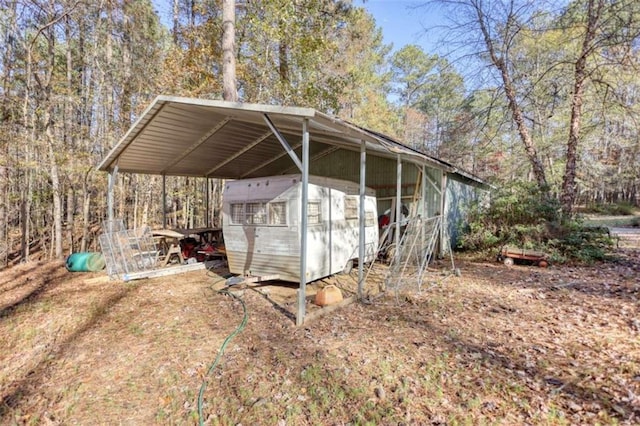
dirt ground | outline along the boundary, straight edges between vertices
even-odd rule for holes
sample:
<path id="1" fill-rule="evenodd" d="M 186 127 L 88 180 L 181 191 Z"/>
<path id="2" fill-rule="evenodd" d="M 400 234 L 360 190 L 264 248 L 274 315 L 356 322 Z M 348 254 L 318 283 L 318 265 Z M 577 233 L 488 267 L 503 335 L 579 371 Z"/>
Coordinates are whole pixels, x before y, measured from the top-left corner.
<path id="1" fill-rule="evenodd" d="M 68 273 L 61 262 L 23 264 L 0 273 L 0 424 L 197 424 L 199 393 L 202 388 L 202 412 L 206 424 L 338 425 L 355 424 L 413 425 L 496 424 L 640 424 L 640 249 L 634 241 L 619 248 L 616 261 L 588 266 L 552 266 L 545 269 L 521 264 L 508 268 L 490 259 L 475 261 L 456 258 L 461 277 L 433 271 L 421 293 L 387 294 L 339 309 L 298 328 L 288 313 L 295 310 L 295 288 L 261 287 L 237 292 L 242 302 L 217 291 L 222 285 L 221 276 L 203 271 L 126 283 L 105 280 L 100 273 Z M 243 302 L 248 316 L 247 326 L 228 342 L 218 365 L 211 367 L 222 344 L 243 320 Z M 343 276 L 334 281 L 349 297 L 353 278 Z M 441 263 L 442 272 L 451 265 Z M 309 304 L 309 311 L 320 309 Z"/>

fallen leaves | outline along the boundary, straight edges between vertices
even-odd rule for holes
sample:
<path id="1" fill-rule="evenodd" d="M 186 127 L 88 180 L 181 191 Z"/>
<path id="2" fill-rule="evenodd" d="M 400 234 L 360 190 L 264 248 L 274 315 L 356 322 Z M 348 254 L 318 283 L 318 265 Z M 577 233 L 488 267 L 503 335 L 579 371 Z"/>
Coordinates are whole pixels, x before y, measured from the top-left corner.
<path id="1" fill-rule="evenodd" d="M 342 423 L 411 424 L 492 423 L 500 424 L 635 423 L 640 417 L 640 330 L 638 296 L 640 289 L 640 258 L 626 255 L 620 262 L 589 267 L 504 267 L 491 263 L 456 262 L 463 274 L 424 292 L 412 294 L 401 304 L 392 296 L 343 308 L 298 329 L 258 293 L 247 291 L 243 296 L 249 311 L 249 323 L 227 348 L 219 369 L 211 376 L 205 399 L 213 424 L 338 424 Z M 42 272 L 57 278 L 48 281 L 37 296 L 9 310 L 0 323 L 2 375 L 0 391 L 9 404 L 1 414 L 8 422 L 51 417 L 62 423 L 87 423 L 89 413 L 116 422 L 134 410 L 137 423 L 193 423 L 196 391 L 223 338 L 237 325 L 242 313 L 234 302 L 207 289 L 211 281 L 193 272 L 177 280 L 146 280 L 130 292 L 117 284 L 76 278 L 47 265 Z M 25 297 L 22 292 L 46 283 L 33 269 L 16 269 L 18 281 L 4 275 L 0 280 L 0 300 L 13 304 Z"/>

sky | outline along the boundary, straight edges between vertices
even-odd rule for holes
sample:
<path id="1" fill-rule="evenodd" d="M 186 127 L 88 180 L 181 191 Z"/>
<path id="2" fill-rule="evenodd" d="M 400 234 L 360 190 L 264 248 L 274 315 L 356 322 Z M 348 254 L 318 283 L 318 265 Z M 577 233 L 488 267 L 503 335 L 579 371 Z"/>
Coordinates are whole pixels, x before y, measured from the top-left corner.
<path id="1" fill-rule="evenodd" d="M 409 44 L 415 44 L 422 47 L 426 52 L 437 53 L 439 36 L 437 26 L 445 24 L 443 17 L 433 8 L 417 7 L 425 4 L 426 0 L 421 1 L 413 0 L 356 0 L 354 4 L 365 8 L 375 19 L 377 26 L 382 29 L 385 44 L 393 44 L 393 50 L 396 51 Z"/>

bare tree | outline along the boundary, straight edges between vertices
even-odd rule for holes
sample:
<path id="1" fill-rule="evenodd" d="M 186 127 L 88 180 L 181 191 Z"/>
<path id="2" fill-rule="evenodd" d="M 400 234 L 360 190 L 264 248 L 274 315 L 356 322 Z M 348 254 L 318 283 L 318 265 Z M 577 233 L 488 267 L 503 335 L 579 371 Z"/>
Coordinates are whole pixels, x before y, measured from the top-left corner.
<path id="1" fill-rule="evenodd" d="M 502 30 L 501 51 L 497 50 L 489 27 L 492 21 L 488 19 L 482 8 L 483 4 L 482 0 L 471 0 L 472 4 L 476 13 L 479 25 L 492 62 L 499 71 L 504 85 L 505 96 L 508 100 L 508 106 L 511 111 L 527 156 L 532 167 L 533 173 L 540 188 L 546 191 L 547 183 L 544 167 L 538 156 L 535 145 L 525 121 L 525 117 L 517 97 L 515 87 L 510 73 L 509 54 L 511 43 L 519 29 L 519 19 L 516 13 L 519 9 L 515 7 L 513 0 L 507 5 L 507 11 L 506 22 Z"/>
<path id="2" fill-rule="evenodd" d="M 619 71 L 626 67 L 640 33 L 640 7 L 636 0 L 575 0 L 561 7 L 534 0 L 434 0 L 427 4 L 450 6 L 453 20 L 460 19 L 452 29 L 456 34 L 474 42 L 471 54 L 482 61 L 486 61 L 497 74 L 514 124 L 536 181 L 543 193 L 548 193 L 547 165 L 542 161 L 533 138 L 533 126 L 545 126 L 538 113 L 528 114 L 529 108 L 535 108 L 535 92 L 548 93 L 555 104 L 560 84 L 556 81 L 549 83 L 551 75 L 562 78 L 568 90 L 566 108 L 569 114 L 555 120 L 561 119 L 569 129 L 564 151 L 560 144 L 556 145 L 557 159 L 565 166 L 559 197 L 564 217 L 570 217 L 577 197 L 576 180 L 579 164 L 583 106 L 587 98 L 585 92 L 590 83 L 602 86 L 611 91 L 618 85 L 608 73 Z M 555 52 L 545 64 L 535 64 L 545 69 L 537 70 L 535 78 L 530 72 L 535 58 L 527 56 L 532 46 L 545 40 Z"/>

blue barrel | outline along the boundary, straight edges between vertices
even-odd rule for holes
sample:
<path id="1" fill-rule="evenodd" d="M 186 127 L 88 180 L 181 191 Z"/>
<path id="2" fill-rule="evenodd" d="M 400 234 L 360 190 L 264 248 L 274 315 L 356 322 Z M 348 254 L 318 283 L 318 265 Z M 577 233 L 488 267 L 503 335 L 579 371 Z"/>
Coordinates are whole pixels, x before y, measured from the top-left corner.
<path id="1" fill-rule="evenodd" d="M 66 258 L 66 267 L 68 271 L 75 272 L 95 272 L 100 271 L 105 268 L 105 261 L 101 252 L 79 252 L 77 253 L 73 253 Z"/>

